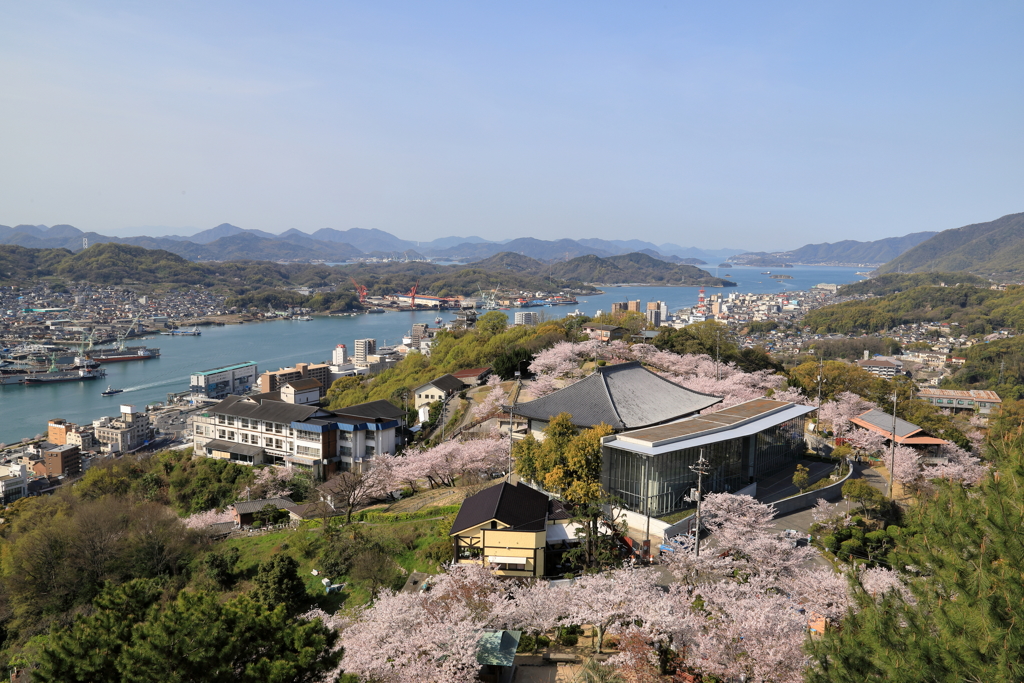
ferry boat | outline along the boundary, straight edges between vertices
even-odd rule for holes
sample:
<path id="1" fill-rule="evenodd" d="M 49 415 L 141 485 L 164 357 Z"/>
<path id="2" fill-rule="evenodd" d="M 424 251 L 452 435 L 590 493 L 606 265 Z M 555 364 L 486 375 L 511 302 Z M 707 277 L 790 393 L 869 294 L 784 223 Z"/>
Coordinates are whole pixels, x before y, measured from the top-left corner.
<path id="1" fill-rule="evenodd" d="M 115 395 L 124 391 L 123 389 L 113 389 L 111 385 L 108 385 L 107 389 L 100 394 L 103 396 L 110 396 Z"/>
<path id="2" fill-rule="evenodd" d="M 27 385 L 37 385 L 62 382 L 93 380 L 106 375 L 105 370 L 87 370 L 83 369 L 76 371 L 63 371 L 40 373 L 34 375 L 26 376 L 24 382 Z"/>
<path id="3" fill-rule="evenodd" d="M 298 321 L 313 321 L 313 318 L 310 316 L 296 316 L 292 319 Z"/>
<path id="4" fill-rule="evenodd" d="M 100 363 L 121 362 L 125 361 L 146 360 L 159 357 L 161 351 L 157 348 L 151 348 L 144 346 L 139 346 L 135 347 L 125 347 L 117 349 L 98 350 L 94 351 L 90 354 L 90 359 Z"/>
<path id="5" fill-rule="evenodd" d="M 385 309 L 380 307 L 376 307 L 368 310 L 367 313 L 372 314 L 381 314 L 385 313 Z"/>

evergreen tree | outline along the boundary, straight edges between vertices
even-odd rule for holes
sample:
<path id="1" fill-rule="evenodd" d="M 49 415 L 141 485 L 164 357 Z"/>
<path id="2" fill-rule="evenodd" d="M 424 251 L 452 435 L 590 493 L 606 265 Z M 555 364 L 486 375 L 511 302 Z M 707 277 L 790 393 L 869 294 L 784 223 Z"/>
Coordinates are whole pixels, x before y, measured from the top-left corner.
<path id="1" fill-rule="evenodd" d="M 252 592 L 252 599 L 270 609 L 283 605 L 287 613 L 294 614 L 304 610 L 310 600 L 302 580 L 298 575 L 298 563 L 288 555 L 279 554 L 260 564 L 254 581 L 255 585 Z"/>
<path id="2" fill-rule="evenodd" d="M 910 512 L 908 527 L 913 533 L 901 534 L 892 556 L 894 566 L 912 571 L 907 597 L 892 591 L 883 596 L 871 596 L 861 587 L 856 588 L 857 609 L 838 627 L 808 646 L 816 664 L 808 673 L 810 683 L 876 680 L 895 681 L 982 681 L 996 683 L 1024 680 L 1024 637 L 1019 626 L 1019 611 L 1024 602 L 1024 534 L 1024 454 L 1018 448 L 1004 456 L 1000 473 L 990 477 L 976 490 L 942 483 L 934 499 L 923 501 Z"/>

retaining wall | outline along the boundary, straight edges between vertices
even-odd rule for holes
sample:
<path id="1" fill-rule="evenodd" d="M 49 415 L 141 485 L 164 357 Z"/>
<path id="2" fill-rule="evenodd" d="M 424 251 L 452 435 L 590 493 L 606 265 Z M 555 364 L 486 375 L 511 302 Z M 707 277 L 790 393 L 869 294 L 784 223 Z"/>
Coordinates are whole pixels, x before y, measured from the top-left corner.
<path id="1" fill-rule="evenodd" d="M 843 485 L 853 476 L 854 472 L 852 461 L 847 461 L 849 469 L 848 474 L 837 482 L 823 488 L 797 495 L 772 503 L 776 511 L 776 516 L 786 514 L 809 507 L 813 507 L 818 499 L 833 500 L 842 496 L 841 490 Z"/>

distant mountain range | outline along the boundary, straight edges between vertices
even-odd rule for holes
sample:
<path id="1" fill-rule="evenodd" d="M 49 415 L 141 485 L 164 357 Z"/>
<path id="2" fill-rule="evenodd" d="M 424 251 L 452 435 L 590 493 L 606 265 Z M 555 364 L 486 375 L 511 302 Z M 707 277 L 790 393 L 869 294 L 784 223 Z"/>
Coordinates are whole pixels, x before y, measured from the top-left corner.
<path id="1" fill-rule="evenodd" d="M 324 228 L 308 234 L 294 228 L 278 235 L 259 230 L 246 229 L 225 223 L 192 235 L 117 237 L 82 231 L 70 225 L 19 225 L 14 227 L 0 226 L 0 243 L 35 248 L 65 248 L 76 252 L 83 248 L 83 237 L 91 244 L 112 242 L 168 251 L 193 261 L 256 260 L 301 261 L 345 261 L 362 257 L 401 258 L 417 259 L 426 257 L 454 261 L 477 261 L 504 252 L 514 252 L 533 258 L 548 261 L 564 261 L 586 255 L 608 257 L 641 251 L 654 258 L 677 264 L 702 265 L 745 252 L 740 249 L 705 250 L 668 243 L 660 245 L 639 240 L 564 239 L 554 240 L 519 238 L 496 242 L 477 237 L 445 237 L 426 242 L 404 240 L 382 230 L 354 228 L 346 230 Z"/>
<path id="2" fill-rule="evenodd" d="M 949 272 L 966 271 L 987 276 L 1017 278 L 1024 274 L 1024 212 L 1004 216 L 996 220 L 943 231 L 922 242 L 886 263 L 878 269 L 877 273 L 942 271 Z"/>

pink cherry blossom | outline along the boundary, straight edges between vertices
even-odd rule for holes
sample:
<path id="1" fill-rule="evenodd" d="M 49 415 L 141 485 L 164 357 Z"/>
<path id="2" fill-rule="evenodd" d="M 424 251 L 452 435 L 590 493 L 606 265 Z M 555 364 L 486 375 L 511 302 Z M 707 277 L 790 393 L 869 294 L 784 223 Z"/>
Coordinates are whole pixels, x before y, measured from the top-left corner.
<path id="1" fill-rule="evenodd" d="M 203 529 L 213 524 L 230 522 L 234 519 L 231 513 L 226 510 L 220 511 L 214 509 L 194 514 L 182 520 L 183 524 L 190 529 Z"/>

